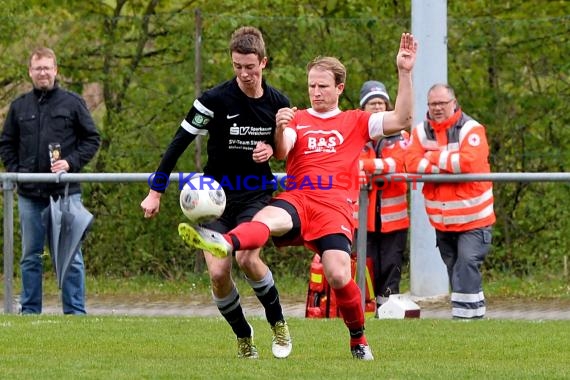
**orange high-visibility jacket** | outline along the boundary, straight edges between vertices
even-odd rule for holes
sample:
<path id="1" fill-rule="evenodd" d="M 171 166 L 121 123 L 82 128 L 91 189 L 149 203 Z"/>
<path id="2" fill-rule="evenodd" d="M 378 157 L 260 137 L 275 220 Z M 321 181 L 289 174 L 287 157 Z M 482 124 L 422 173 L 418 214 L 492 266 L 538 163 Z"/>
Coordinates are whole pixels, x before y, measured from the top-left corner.
<path id="1" fill-rule="evenodd" d="M 372 232 L 376 230 L 375 222 L 379 213 L 381 224 L 380 232 L 390 232 L 408 228 L 410 223 L 408 214 L 407 191 L 407 183 L 404 179 L 379 182 L 373 181 L 371 190 L 369 192 L 369 204 L 367 216 L 367 230 Z M 406 147 L 409 141 L 409 136 L 408 132 L 403 131 L 396 135 L 384 137 L 380 141 L 367 143 L 360 155 L 360 167 L 366 174 L 374 179 L 386 174 L 403 173 L 405 168 L 404 156 Z M 356 225 L 358 225 L 358 204 L 356 204 L 355 213 Z M 376 203 L 380 191 L 380 206 Z"/>
<path id="2" fill-rule="evenodd" d="M 469 173 L 490 173 L 490 166 L 488 160 L 489 150 L 484 126 L 479 123 L 458 109 L 454 115 L 442 123 L 436 123 L 432 120 L 428 120 L 420 124 L 413 129 L 411 140 L 406 153 L 406 170 L 411 173 L 429 174 L 433 173 L 452 174 Z M 494 201 L 492 187 L 492 182 L 467 182 L 443 183 L 425 182 L 423 188 L 426 210 L 431 224 L 437 229 L 443 231 L 456 231 L 460 232 L 491 225 L 496 221 L 493 206 Z"/>

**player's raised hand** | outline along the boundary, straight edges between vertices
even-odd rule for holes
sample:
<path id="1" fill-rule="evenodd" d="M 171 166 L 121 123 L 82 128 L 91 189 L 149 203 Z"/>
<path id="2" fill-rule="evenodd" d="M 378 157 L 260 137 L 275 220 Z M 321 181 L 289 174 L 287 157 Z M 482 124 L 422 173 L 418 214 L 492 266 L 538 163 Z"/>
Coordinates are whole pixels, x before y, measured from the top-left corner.
<path id="1" fill-rule="evenodd" d="M 413 68 L 415 63 L 416 55 L 418 44 L 413 35 L 409 33 L 403 33 L 401 37 L 399 50 L 397 56 L 397 66 L 400 71 L 406 71 L 410 72 Z"/>

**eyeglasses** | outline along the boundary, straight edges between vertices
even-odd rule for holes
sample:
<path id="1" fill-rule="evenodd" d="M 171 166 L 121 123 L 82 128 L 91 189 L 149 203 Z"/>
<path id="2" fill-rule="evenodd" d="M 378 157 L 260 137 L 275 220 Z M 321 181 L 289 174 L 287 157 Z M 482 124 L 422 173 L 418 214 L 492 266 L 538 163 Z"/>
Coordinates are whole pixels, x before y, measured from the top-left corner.
<path id="1" fill-rule="evenodd" d="M 32 67 L 31 70 L 37 73 L 53 71 L 54 67 L 41 66 L 42 67 Z"/>
<path id="2" fill-rule="evenodd" d="M 455 100 L 456 99 L 451 99 L 447 101 L 441 102 L 434 102 L 428 103 L 428 107 L 431 108 L 444 107 L 451 103 L 451 102 Z"/>

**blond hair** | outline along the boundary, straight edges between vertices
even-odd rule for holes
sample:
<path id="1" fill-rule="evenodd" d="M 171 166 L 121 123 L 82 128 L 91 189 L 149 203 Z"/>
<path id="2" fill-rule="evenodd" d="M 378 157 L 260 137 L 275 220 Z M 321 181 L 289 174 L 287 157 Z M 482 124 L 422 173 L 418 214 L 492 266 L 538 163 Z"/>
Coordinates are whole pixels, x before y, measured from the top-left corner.
<path id="1" fill-rule="evenodd" d="M 307 73 L 314 68 L 319 68 L 325 71 L 329 71 L 333 74 L 335 81 L 335 85 L 338 85 L 342 83 L 345 83 L 347 74 L 345 66 L 338 59 L 334 57 L 320 57 L 320 55 L 307 64 Z"/>
<path id="2" fill-rule="evenodd" d="M 29 66 L 31 66 L 32 59 L 37 58 L 49 58 L 53 59 L 54 63 L 54 66 L 58 67 L 57 66 L 57 61 L 55 52 L 51 49 L 46 47 L 39 47 L 35 49 L 34 49 L 30 55 L 28 63 Z"/>

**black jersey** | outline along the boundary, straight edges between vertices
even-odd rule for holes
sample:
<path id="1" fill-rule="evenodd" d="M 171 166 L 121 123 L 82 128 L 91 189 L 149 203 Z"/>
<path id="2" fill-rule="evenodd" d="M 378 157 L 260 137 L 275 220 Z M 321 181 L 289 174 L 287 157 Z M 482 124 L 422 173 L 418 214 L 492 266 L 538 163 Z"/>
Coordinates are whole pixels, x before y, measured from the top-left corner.
<path id="1" fill-rule="evenodd" d="M 268 162 L 258 163 L 253 161 L 252 152 L 259 140 L 274 146 L 275 116 L 279 109 L 290 105 L 288 98 L 262 81 L 263 95 L 259 98 L 250 98 L 239 89 L 236 77 L 207 91 L 195 100 L 186 117 L 181 124 L 179 130 L 168 148 L 157 171 L 163 173 L 170 174 L 180 156 L 197 135 L 209 135 L 207 146 L 208 159 L 203 173 L 219 181 L 226 192 L 239 192 L 272 188 L 272 173 Z"/>

